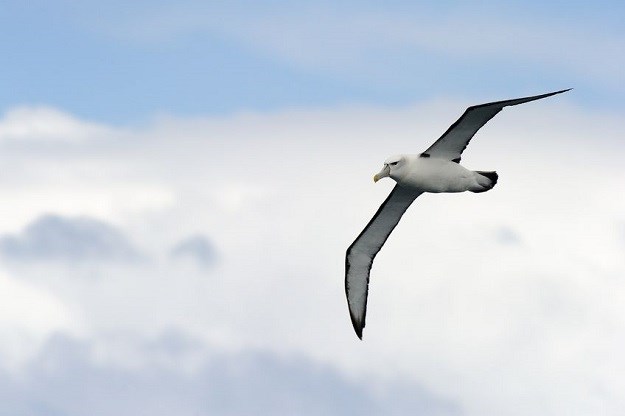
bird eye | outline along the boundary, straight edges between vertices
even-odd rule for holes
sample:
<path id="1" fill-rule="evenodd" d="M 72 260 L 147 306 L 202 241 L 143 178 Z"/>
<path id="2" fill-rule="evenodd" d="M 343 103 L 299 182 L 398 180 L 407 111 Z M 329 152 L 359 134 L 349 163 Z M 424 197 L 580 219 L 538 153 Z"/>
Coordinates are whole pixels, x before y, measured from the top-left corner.
<path id="1" fill-rule="evenodd" d="M 398 162 L 393 162 L 389 163 L 389 165 L 394 166 L 398 164 Z"/>

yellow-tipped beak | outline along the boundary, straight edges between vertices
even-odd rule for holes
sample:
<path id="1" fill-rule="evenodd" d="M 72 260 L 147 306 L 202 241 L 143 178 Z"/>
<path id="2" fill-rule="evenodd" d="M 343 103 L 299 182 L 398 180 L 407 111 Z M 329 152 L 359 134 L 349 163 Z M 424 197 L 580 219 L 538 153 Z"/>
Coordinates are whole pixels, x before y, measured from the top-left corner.
<path id="1" fill-rule="evenodd" d="M 374 183 L 385 177 L 388 177 L 390 174 L 390 168 L 387 166 L 385 166 L 382 170 L 373 177 Z"/>

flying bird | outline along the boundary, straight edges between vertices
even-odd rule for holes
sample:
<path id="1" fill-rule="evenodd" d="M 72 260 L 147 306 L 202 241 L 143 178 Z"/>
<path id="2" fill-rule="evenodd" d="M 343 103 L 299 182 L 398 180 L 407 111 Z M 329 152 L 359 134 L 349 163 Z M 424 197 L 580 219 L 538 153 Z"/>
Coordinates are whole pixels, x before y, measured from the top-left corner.
<path id="1" fill-rule="evenodd" d="M 460 165 L 462 153 L 476 132 L 505 107 L 512 106 L 556 95 L 571 90 L 568 89 L 529 97 L 493 102 L 469 107 L 456 122 L 451 125 L 445 133 L 424 152 L 419 154 L 404 154 L 389 157 L 384 163 L 382 170 L 374 176 L 374 182 L 386 177 L 392 178 L 397 184 L 369 222 L 347 250 L 345 262 L 345 288 L 351 321 L 357 335 L 361 340 L 366 316 L 369 279 L 373 260 L 407 209 L 418 196 L 425 192 L 433 193 L 470 191 L 476 193 L 486 192 L 494 187 L 499 177 L 495 171 L 472 171 Z"/>

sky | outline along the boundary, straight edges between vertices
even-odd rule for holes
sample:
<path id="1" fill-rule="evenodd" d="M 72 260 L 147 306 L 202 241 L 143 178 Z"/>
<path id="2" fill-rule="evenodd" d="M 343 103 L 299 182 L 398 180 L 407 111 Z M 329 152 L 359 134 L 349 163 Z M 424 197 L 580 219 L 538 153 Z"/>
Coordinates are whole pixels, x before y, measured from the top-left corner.
<path id="1" fill-rule="evenodd" d="M 347 2 L 49 1 L 4 1 L 0 11 L 0 163 L 0 197 L 0 414 L 21 415 L 403 415 L 623 415 L 625 324 L 625 142 L 621 133 L 624 104 L 625 5 L 617 2 L 456 2 Z M 345 250 L 375 212 L 394 184 L 388 179 L 373 185 L 371 178 L 389 154 L 423 152 L 469 105 L 566 89 L 571 92 L 504 110 L 478 133 L 462 157 L 464 167 L 499 172 L 499 183 L 484 194 L 423 195 L 410 208 L 373 265 L 365 340 L 359 341 L 351 328 L 343 287 Z"/>

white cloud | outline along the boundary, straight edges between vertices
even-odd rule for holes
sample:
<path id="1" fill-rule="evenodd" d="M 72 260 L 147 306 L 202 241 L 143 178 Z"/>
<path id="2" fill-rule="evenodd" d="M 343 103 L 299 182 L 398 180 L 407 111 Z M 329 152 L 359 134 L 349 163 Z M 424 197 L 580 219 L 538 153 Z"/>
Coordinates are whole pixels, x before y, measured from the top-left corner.
<path id="1" fill-rule="evenodd" d="M 174 203 L 176 197 L 171 190 L 163 186 L 138 182 L 132 183 L 98 183 L 94 181 L 90 185 L 79 174 L 74 177 L 63 179 L 54 184 L 45 185 L 51 178 L 41 177 L 41 183 L 30 179 L 28 184 L 16 186 L 11 183 L 12 179 L 0 181 L 0 185 L 6 206 L 5 214 L 0 220 L 0 229 L 4 232 L 16 232 L 40 216 L 50 213 L 71 216 L 89 216 L 118 224 L 130 217 L 147 214 L 171 207 Z M 66 169 L 71 172 L 72 168 L 67 166 L 59 169 Z M 23 181 L 19 177 L 16 181 Z"/>
<path id="2" fill-rule="evenodd" d="M 239 353 L 230 353 L 206 348 L 183 334 L 171 332 L 155 339 L 137 340 L 125 336 L 124 342 L 140 362 L 150 364 L 129 366 L 110 365 L 94 359 L 94 351 L 99 347 L 98 342 L 87 342 L 63 335 L 54 336 L 19 379 L 0 371 L 0 394 L 3 398 L 3 410 L 10 414 L 52 414 L 129 415 L 147 412 L 151 415 L 267 415 L 286 414 L 309 415 L 402 415 L 418 409 L 420 414 L 431 416 L 447 416 L 459 414 L 457 405 L 431 394 L 420 385 L 396 380 L 401 390 L 389 389 L 375 392 L 361 382 L 347 379 L 336 370 L 301 357 L 282 357 L 267 351 L 250 350 Z M 208 354 L 208 359 L 194 363 L 194 372 L 181 371 L 180 365 L 199 351 Z M 410 394 L 400 394 L 409 390 Z"/>
<path id="3" fill-rule="evenodd" d="M 623 367 L 625 296 L 623 244 L 612 228 L 622 223 L 625 200 L 618 191 L 625 181 L 622 163 L 623 144 L 614 133 L 620 129 L 620 116 L 589 113 L 569 105 L 566 96 L 504 110 L 470 144 L 463 162 L 474 169 L 497 169 L 501 178 L 495 190 L 484 194 L 426 195 L 418 199 L 378 257 L 373 269 L 368 325 L 363 343 L 357 342 L 349 324 L 343 290 L 344 251 L 392 187 L 388 181 L 374 185 L 370 178 L 389 153 L 422 151 L 471 103 L 454 101 L 424 103 L 398 110 L 348 107 L 323 111 L 293 111 L 270 114 L 243 114 L 222 118 L 162 119 L 125 137 L 79 146 L 63 156 L 63 184 L 94 190 L 76 199 L 90 201 L 106 183 L 151 184 L 176 196 L 167 204 L 141 204 L 133 214 L 116 215 L 116 221 L 140 247 L 156 256 L 154 264 L 126 266 L 105 265 L 94 271 L 96 279 L 73 279 L 86 270 L 34 270 L 21 277 L 67 304 L 80 305 L 82 316 L 94 337 L 122 330 L 146 338 L 175 327 L 225 351 L 259 347 L 280 354 L 300 354 L 341 369 L 350 378 L 381 385 L 399 375 L 459 404 L 469 415 L 508 414 L 597 414 L 596 386 L 600 385 L 607 414 L 620 414 L 622 382 L 612 374 Z M 169 262 L 171 244 L 198 232 L 208 236 L 218 248 L 222 259 L 208 274 Z M 51 180 L 43 168 L 59 160 L 58 152 L 35 154 L 6 145 L 0 150 L 17 165 L 29 167 L 19 184 L 27 189 L 46 189 Z M 58 209 L 55 186 L 38 204 L 25 203 L 10 177 L 0 177 L 9 207 L 21 203 L 50 213 Z M 511 229 L 523 244 L 500 244 L 493 231 Z M 112 199 L 117 205 L 136 196 L 130 192 Z"/>
<path id="4" fill-rule="evenodd" d="M 21 234 L 0 236 L 0 254 L 8 261 L 28 262 L 49 261 L 81 262 L 92 260 L 115 261 L 132 261 L 137 260 L 141 257 L 140 253 L 126 237 L 124 233 L 107 223 L 86 217 L 68 218 L 55 215 L 44 215 L 25 228 Z"/>
<path id="5" fill-rule="evenodd" d="M 41 347 L 48 337 L 58 331 L 74 334 L 79 333 L 82 329 L 81 319 L 75 315 L 75 311 L 54 295 L 31 284 L 14 278 L 1 271 L 0 276 L 0 335 L 3 340 L 0 346 L 0 368 L 18 372 L 19 367 L 26 364 L 38 354 Z"/>
<path id="6" fill-rule="evenodd" d="M 71 115 L 50 107 L 34 107 L 26 106 L 13 109 L 5 113 L 0 122 L 0 140 L 10 140 L 79 142 L 88 139 L 95 139 L 108 136 L 112 129 L 90 122 L 80 120 Z"/>

